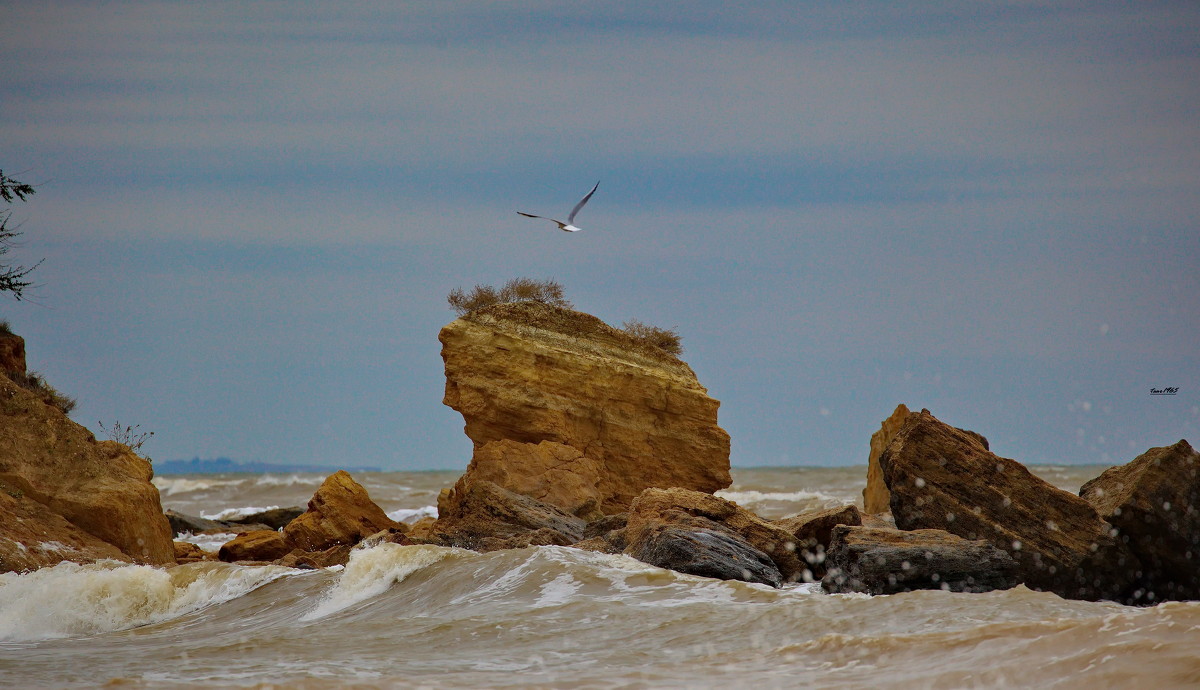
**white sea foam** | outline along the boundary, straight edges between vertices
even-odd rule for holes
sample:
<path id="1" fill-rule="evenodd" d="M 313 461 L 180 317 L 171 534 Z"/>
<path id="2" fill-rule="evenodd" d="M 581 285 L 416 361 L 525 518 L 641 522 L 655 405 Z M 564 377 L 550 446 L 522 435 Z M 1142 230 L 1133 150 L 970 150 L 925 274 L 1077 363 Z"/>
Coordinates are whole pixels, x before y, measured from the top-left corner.
<path id="1" fill-rule="evenodd" d="M 742 491 L 722 490 L 716 492 L 715 495 L 741 505 L 771 501 L 804 503 L 821 502 L 827 502 L 833 504 L 839 504 L 845 501 L 834 496 L 817 491 L 809 491 L 803 490 L 792 492 L 763 492 L 751 490 Z"/>
<path id="2" fill-rule="evenodd" d="M 244 483 L 247 479 L 227 479 L 207 478 L 201 479 L 185 477 L 165 476 L 158 476 L 153 478 L 152 482 L 164 495 L 171 496 L 181 494 L 204 491 L 208 491 L 228 486 L 232 486 Z"/>
<path id="3" fill-rule="evenodd" d="M 276 567 L 248 568 L 211 563 L 180 566 L 169 570 L 109 561 L 86 565 L 67 562 L 25 574 L 7 573 L 0 576 L 0 641 L 29 641 L 104 633 L 172 619 L 211 605 L 235 599 L 275 579 L 297 571 Z"/>
<path id="4" fill-rule="evenodd" d="M 396 522 L 413 523 L 425 517 L 438 518 L 438 510 L 436 505 L 429 505 L 420 508 L 412 509 L 398 509 L 387 513 L 388 517 Z"/>
<path id="5" fill-rule="evenodd" d="M 255 484 L 259 486 L 274 486 L 319 485 L 324 481 L 325 477 L 317 475 L 312 475 L 303 477 L 298 474 L 294 474 L 284 477 L 269 474 L 265 474 L 255 478 Z"/>
<path id="6" fill-rule="evenodd" d="M 174 538 L 175 541 L 191 543 L 196 545 L 203 551 L 214 553 L 218 552 L 221 546 L 238 536 L 236 533 L 225 533 L 193 534 L 189 532 L 185 532 L 178 535 Z"/>
<path id="7" fill-rule="evenodd" d="M 411 574 L 448 557 L 461 557 L 470 553 L 459 549 L 427 545 L 414 545 L 404 546 L 392 543 L 384 543 L 364 549 L 355 549 L 334 587 L 328 591 L 314 609 L 302 617 L 302 622 L 320 619 L 383 593 L 395 583 L 401 582 Z"/>
<path id="8" fill-rule="evenodd" d="M 279 508 L 281 506 L 275 505 L 269 506 L 251 506 L 230 508 L 222 510 L 212 514 L 201 512 L 201 517 L 212 520 L 231 520 L 245 517 L 249 515 Z"/>

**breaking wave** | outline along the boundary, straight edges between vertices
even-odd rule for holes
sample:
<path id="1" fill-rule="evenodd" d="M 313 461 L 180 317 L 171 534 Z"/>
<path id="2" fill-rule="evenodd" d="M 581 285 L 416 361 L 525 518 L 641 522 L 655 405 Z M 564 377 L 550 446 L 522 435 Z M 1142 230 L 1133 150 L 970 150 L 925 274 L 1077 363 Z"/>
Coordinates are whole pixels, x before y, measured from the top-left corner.
<path id="1" fill-rule="evenodd" d="M 198 563 L 165 570 L 153 567 L 108 561 L 84 566 L 68 562 L 25 574 L 7 573 L 0 576 L 0 642 L 29 641 L 98 634 L 165 621 L 237 598 L 295 570 L 277 567 L 249 568 L 220 563 Z"/>

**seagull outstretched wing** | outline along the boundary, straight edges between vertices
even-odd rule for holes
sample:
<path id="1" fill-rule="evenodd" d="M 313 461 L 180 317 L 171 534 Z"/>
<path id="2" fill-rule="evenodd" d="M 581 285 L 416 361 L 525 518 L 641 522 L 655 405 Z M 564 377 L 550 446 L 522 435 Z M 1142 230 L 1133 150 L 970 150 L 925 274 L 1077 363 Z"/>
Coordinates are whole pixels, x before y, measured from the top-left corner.
<path id="1" fill-rule="evenodd" d="M 577 214 L 590 199 L 598 187 L 599 181 L 598 181 L 591 191 L 580 200 L 574 207 L 569 214 L 567 224 L 572 224 Z"/>

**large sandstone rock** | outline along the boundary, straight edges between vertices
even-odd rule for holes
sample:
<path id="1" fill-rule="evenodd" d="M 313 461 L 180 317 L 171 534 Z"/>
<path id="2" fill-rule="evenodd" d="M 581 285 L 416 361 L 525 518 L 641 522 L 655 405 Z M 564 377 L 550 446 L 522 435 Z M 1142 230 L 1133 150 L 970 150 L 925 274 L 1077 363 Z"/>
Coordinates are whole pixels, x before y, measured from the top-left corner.
<path id="1" fill-rule="evenodd" d="M 547 441 L 573 447 L 600 469 L 596 485 L 603 513 L 620 513 L 647 487 L 682 487 L 710 493 L 729 486 L 729 435 L 717 425 L 717 406 L 686 363 L 660 350 L 638 342 L 590 315 L 531 302 L 495 305 L 466 315 L 443 328 L 439 335 L 447 380 L 444 403 L 463 414 L 466 432 L 477 449 L 504 439 L 532 445 Z M 543 484 L 553 483 L 553 475 L 545 473 Z"/>
<path id="2" fill-rule="evenodd" d="M 873 594 L 889 594 L 922 589 L 940 589 L 956 592 L 983 592 L 1014 587 L 1018 582 L 1018 566 L 1008 553 L 982 540 L 970 541 L 941 530 L 925 529 L 910 531 L 843 525 L 834 528 L 827 558 L 828 571 L 821 584 L 829 592 L 861 592 Z"/>
<path id="3" fill-rule="evenodd" d="M 795 537 L 790 532 L 760 518 L 730 501 L 706 493 L 677 488 L 667 489 L 647 489 L 631 504 L 625 536 L 630 546 L 626 553 L 648 538 L 648 534 L 657 531 L 668 525 L 693 530 L 726 531 L 739 537 L 772 560 L 785 581 L 795 581 L 802 578 L 807 566 L 796 553 Z"/>
<path id="4" fill-rule="evenodd" d="M 822 578 L 826 570 L 826 555 L 831 543 L 833 528 L 839 525 L 857 526 L 863 524 L 861 513 L 855 505 L 846 505 L 772 521 L 771 524 L 784 530 L 793 537 L 795 552 L 801 556 L 808 567 L 808 572 L 801 577 L 806 581 L 814 581 Z"/>
<path id="5" fill-rule="evenodd" d="M 162 509 L 157 488 L 150 482 L 152 470 L 149 462 L 133 453 L 127 446 L 111 441 L 98 442 L 91 432 L 71 420 L 56 407 L 47 404 L 36 395 L 16 385 L 6 376 L 0 375 L 0 481 L 23 496 L 39 503 L 85 532 L 116 547 L 136 562 L 155 564 L 174 563 L 172 533 Z M 0 538 L 13 528 L 11 524 L 0 521 Z"/>
<path id="6" fill-rule="evenodd" d="M 509 490 L 559 507 L 569 513 L 585 519 L 601 517 L 600 505 L 603 499 L 598 487 L 603 470 L 598 461 L 584 456 L 580 450 L 572 446 L 548 441 L 533 444 L 504 439 L 483 444 L 475 449 L 471 462 L 456 486 L 460 490 L 471 482 L 485 480 Z"/>
<path id="7" fill-rule="evenodd" d="M 288 523 L 283 532 L 289 542 L 306 551 L 313 552 L 323 551 L 337 545 L 354 545 L 365 537 L 386 529 L 393 528 L 407 531 L 406 527 L 388 518 L 382 509 L 371 500 L 366 490 L 345 471 L 340 470 L 327 478 L 318 489 L 308 504 L 308 510 Z"/>
<path id="8" fill-rule="evenodd" d="M 130 558 L 114 546 L 86 532 L 40 503 L 24 496 L 21 492 L 0 482 L 0 572 L 21 572 L 54 565 L 63 561 L 86 563 L 108 559 L 129 562 Z"/>
<path id="9" fill-rule="evenodd" d="M 1082 486 L 1079 494 L 1098 510 L 1100 514 L 1119 531 L 1119 539 L 1131 549 L 1142 565 L 1136 589 L 1128 597 L 1134 603 L 1151 603 L 1171 599 L 1200 599 L 1200 455 L 1184 439 L 1171 446 L 1152 448 L 1126 465 L 1111 468 Z"/>
<path id="10" fill-rule="evenodd" d="M 570 545 L 582 539 L 585 525 L 583 520 L 567 513 L 557 507 L 505 489 L 487 480 L 479 480 L 444 493 L 439 499 L 439 517 L 424 539 L 430 543 L 486 551 L 535 545 Z"/>
<path id="11" fill-rule="evenodd" d="M 1021 463 L 992 454 L 975 434 L 951 427 L 925 411 L 911 415 L 878 460 L 890 494 L 890 505 L 897 527 L 904 530 L 941 529 L 970 540 L 982 539 L 1007 552 L 1019 563 L 1021 580 L 1031 588 L 1055 592 L 1064 597 L 1082 599 L 1118 599 L 1131 583 L 1138 564 L 1129 551 L 1112 537 L 1112 527 L 1082 498 L 1056 488 L 1032 474 Z"/>

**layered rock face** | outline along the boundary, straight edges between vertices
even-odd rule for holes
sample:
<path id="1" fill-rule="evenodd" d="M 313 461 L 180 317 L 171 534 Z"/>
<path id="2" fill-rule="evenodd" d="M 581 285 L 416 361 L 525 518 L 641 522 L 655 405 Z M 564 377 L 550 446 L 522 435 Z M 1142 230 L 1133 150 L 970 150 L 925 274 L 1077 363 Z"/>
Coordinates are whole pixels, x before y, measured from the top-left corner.
<path id="1" fill-rule="evenodd" d="M 552 505 L 506 489 L 488 480 L 482 479 L 468 483 L 459 482 L 453 490 L 443 493 L 438 502 L 439 516 L 425 542 L 484 551 L 540 545 L 570 545 L 582 539 L 585 525 L 583 520 Z"/>
<path id="2" fill-rule="evenodd" d="M 474 443 L 476 464 L 481 466 L 518 458 L 521 465 L 535 458 L 508 488 L 531 496 L 563 492 L 556 462 L 569 463 L 582 470 L 570 496 L 551 499 L 565 501 L 573 512 L 588 512 L 589 500 L 598 499 L 598 510 L 606 514 L 621 513 L 647 487 L 682 487 L 710 493 L 729 486 L 729 435 L 717 425 L 718 401 L 709 397 L 691 369 L 677 358 L 637 341 L 590 315 L 530 302 L 497 305 L 473 312 L 445 326 L 439 335 L 447 380 L 444 403 L 464 415 L 466 433 Z M 578 450 L 577 456 L 555 446 L 545 453 L 544 441 Z M 503 441 L 539 446 L 493 445 Z M 507 481 L 493 473 L 488 481 Z M 590 481 L 593 469 L 596 473 L 594 489 Z"/>
<path id="3" fill-rule="evenodd" d="M 128 447 L 111 441 L 98 442 L 90 431 L 67 418 L 60 410 L 13 383 L 7 376 L 0 376 L 0 482 L 7 487 L 10 495 L 37 502 L 78 529 L 117 548 L 130 559 L 142 563 L 155 564 L 174 563 L 172 531 L 162 510 L 158 490 L 150 481 L 153 473 L 149 462 L 133 453 Z M 16 523 L 0 517 L 0 538 Z M 77 560 L 68 555 L 59 560 Z"/>
<path id="4" fill-rule="evenodd" d="M 1099 511 L 1100 515 L 1119 531 L 1119 538 L 1141 562 L 1138 585 L 1128 598 L 1136 603 L 1154 603 L 1169 599 L 1200 599 L 1200 455 L 1184 439 L 1171 446 L 1153 448 L 1125 465 L 1112 468 L 1082 486 L 1079 494 Z"/>
<path id="5" fill-rule="evenodd" d="M 584 456 L 580 450 L 572 446 L 546 441 L 536 444 L 519 442 L 506 439 L 487 443 L 477 448 L 466 471 L 456 484 L 456 490 L 461 491 L 468 485 L 477 481 L 489 481 L 507 489 L 559 507 L 572 514 L 584 519 L 594 519 L 603 515 L 599 508 L 604 498 L 598 487 L 604 471 L 598 460 Z"/>
<path id="6" fill-rule="evenodd" d="M 1113 538 L 1113 528 L 1083 499 L 1058 489 L 1030 473 L 1021 463 L 991 454 L 978 435 L 948 426 L 925 411 L 910 415 L 878 460 L 890 494 L 890 505 L 897 527 L 903 530 L 941 529 L 969 540 L 981 539 L 1009 553 L 1019 565 L 1021 580 L 1031 588 L 1054 592 L 1071 599 L 1119 599 L 1131 583 L 1139 563 L 1126 547 Z"/>

